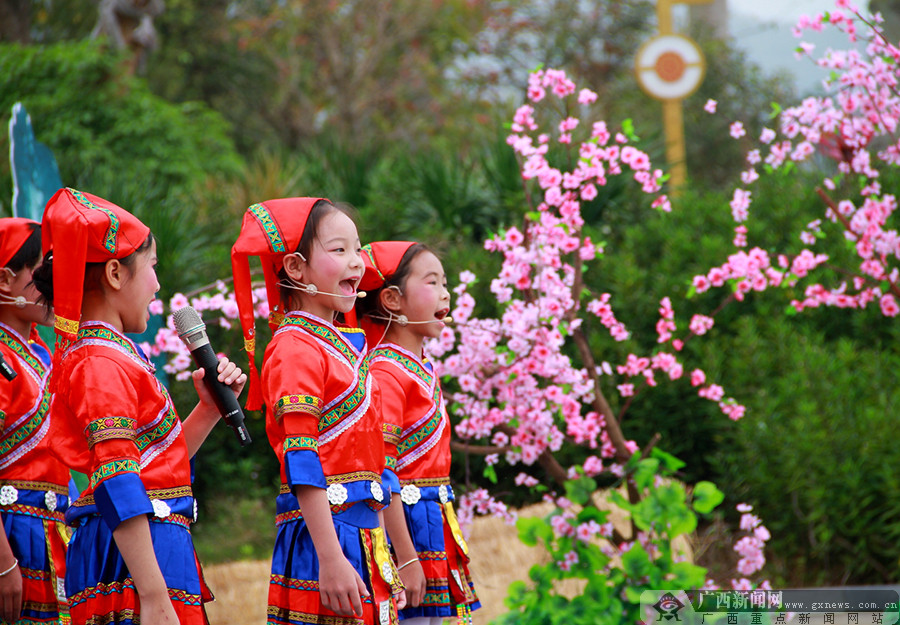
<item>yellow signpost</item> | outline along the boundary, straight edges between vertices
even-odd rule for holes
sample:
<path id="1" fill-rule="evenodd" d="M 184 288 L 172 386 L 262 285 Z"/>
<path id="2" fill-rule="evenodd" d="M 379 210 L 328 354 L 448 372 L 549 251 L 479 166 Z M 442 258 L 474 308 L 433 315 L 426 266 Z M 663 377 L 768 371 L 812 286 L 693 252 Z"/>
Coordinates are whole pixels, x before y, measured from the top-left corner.
<path id="1" fill-rule="evenodd" d="M 714 0 L 657 0 L 657 16 L 660 34 L 646 42 L 636 54 L 635 73 L 640 87 L 651 96 L 662 101 L 664 130 L 666 141 L 666 157 L 669 167 L 671 192 L 674 197 L 685 181 L 687 172 L 686 166 L 682 100 L 694 92 L 701 83 L 705 72 L 705 60 L 697 44 L 686 36 L 674 34 L 672 26 L 672 6 L 676 4 L 708 4 Z"/>

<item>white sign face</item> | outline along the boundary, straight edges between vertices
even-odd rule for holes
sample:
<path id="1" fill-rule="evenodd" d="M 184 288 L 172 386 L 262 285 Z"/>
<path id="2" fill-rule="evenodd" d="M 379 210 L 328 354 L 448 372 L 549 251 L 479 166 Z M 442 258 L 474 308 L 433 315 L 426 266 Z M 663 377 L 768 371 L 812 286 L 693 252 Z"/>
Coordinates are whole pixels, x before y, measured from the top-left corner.
<path id="1" fill-rule="evenodd" d="M 636 56 L 635 69 L 638 82 L 643 90 L 653 97 L 664 100 L 676 100 L 686 98 L 701 84 L 705 71 L 705 63 L 701 50 L 691 39 L 680 35 L 665 35 L 652 38 L 641 47 Z"/>

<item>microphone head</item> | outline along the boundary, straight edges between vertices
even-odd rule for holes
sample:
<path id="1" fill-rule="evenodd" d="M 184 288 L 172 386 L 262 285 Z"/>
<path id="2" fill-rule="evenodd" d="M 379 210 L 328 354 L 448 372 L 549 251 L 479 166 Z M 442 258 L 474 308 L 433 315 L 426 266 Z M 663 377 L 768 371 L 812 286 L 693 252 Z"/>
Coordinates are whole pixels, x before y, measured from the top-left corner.
<path id="1" fill-rule="evenodd" d="M 452 317 L 448 316 L 445 316 L 442 320 L 443 322 L 448 324 L 453 323 L 453 321 Z"/>
<path id="2" fill-rule="evenodd" d="M 205 329 L 205 325 L 202 320 L 198 312 L 189 305 L 178 310 L 173 313 L 173 319 L 176 330 L 181 338 L 192 332 Z"/>
<path id="3" fill-rule="evenodd" d="M 368 294 L 364 291 L 359 291 L 356 293 L 356 297 L 359 298 L 365 298 L 367 295 Z"/>

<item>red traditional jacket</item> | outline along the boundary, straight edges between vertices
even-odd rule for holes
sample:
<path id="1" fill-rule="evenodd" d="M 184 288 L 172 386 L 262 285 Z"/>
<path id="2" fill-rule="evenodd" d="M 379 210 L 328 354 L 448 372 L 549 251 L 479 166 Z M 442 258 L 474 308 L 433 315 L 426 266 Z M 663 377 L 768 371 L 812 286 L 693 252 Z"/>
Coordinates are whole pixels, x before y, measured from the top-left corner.
<path id="1" fill-rule="evenodd" d="M 300 312 L 288 313 L 266 349 L 262 373 L 263 396 L 267 409 L 267 432 L 270 443 L 280 462 L 282 483 L 288 488 L 298 485 L 308 485 L 329 489 L 329 501 L 334 506 L 369 500 L 374 504 L 386 504 L 389 497 L 381 488 L 385 459 L 381 415 L 373 404 L 363 332 L 355 328 L 339 328 L 315 316 Z"/>
<path id="2" fill-rule="evenodd" d="M 53 451 L 72 468 L 89 476 L 90 485 L 68 511 L 66 521 L 71 522 L 85 514 L 100 513 L 112 530 L 126 519 L 142 514 L 154 514 L 153 500 L 169 501 L 172 512 L 188 517 L 193 517 L 190 462 L 181 423 L 167 391 L 154 376 L 154 367 L 132 341 L 110 326 L 99 322 L 82 323 L 76 340 L 66 352 L 52 375 L 60 377 L 51 407 Z"/>
<path id="3" fill-rule="evenodd" d="M 50 428 L 49 408 L 50 396 L 46 388 L 49 371 L 49 351 L 36 332 L 27 340 L 4 324 L 0 323 L 0 354 L 18 375 L 12 381 L 0 380 L 0 416 L 2 431 L 0 435 L 0 482 L 34 482 L 34 490 L 48 490 L 51 484 L 55 492 L 66 495 L 69 478 L 68 470 L 50 451 L 51 439 L 48 435 Z"/>

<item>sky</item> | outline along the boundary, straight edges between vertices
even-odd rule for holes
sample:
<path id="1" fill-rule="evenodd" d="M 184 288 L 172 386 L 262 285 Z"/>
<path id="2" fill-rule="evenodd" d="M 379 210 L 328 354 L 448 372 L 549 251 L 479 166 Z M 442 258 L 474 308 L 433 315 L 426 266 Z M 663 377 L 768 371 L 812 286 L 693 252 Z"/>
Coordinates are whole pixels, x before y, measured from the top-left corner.
<path id="1" fill-rule="evenodd" d="M 786 71 L 793 75 L 796 84 L 801 94 L 814 90 L 825 76 L 825 72 L 815 67 L 808 59 L 800 61 L 795 58 L 794 51 L 800 41 L 790 31 L 802 14 L 811 15 L 833 9 L 835 5 L 834 0 L 728 0 L 730 33 L 739 47 L 746 51 L 749 58 L 769 72 Z M 815 44 L 820 51 L 830 47 L 838 49 L 847 49 L 847 38 L 835 32 L 830 35 L 805 35 L 803 40 Z M 865 0 L 855 0 L 856 5 L 864 7 L 868 4 Z"/>
<path id="2" fill-rule="evenodd" d="M 810 15 L 831 9 L 835 6 L 834 0 L 727 0 L 730 11 L 753 16 L 760 20 L 793 23 L 803 14 Z M 855 1 L 860 7 L 866 3 Z"/>

